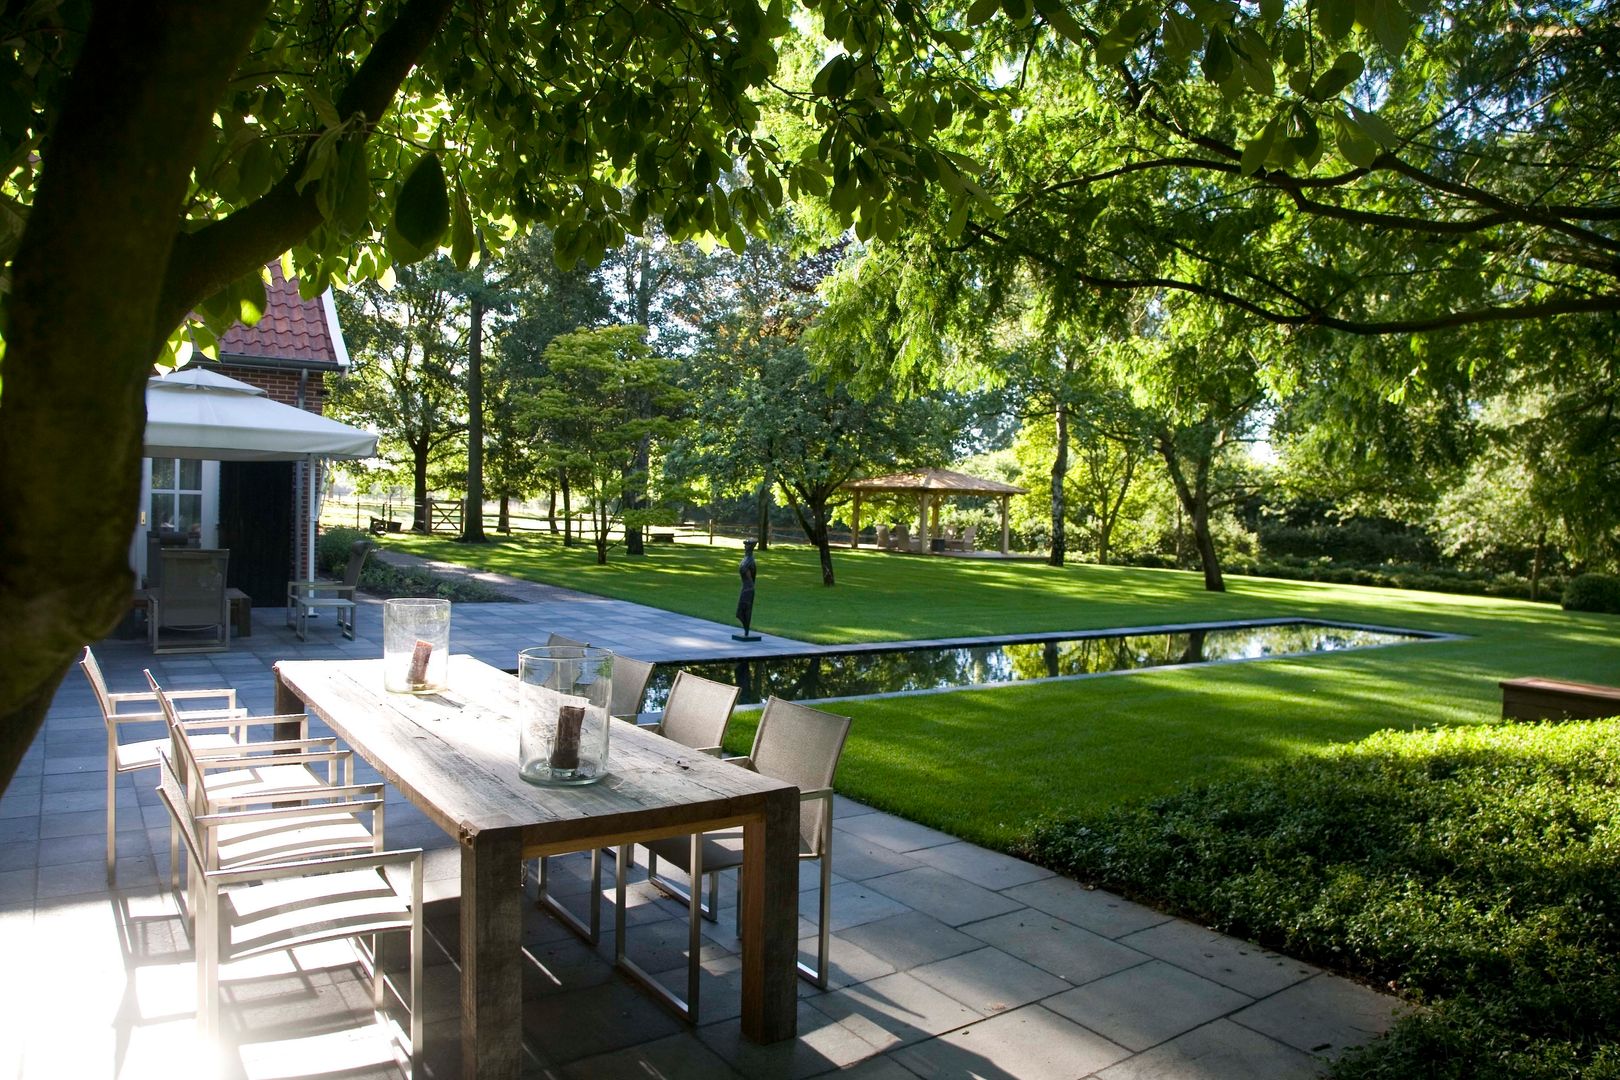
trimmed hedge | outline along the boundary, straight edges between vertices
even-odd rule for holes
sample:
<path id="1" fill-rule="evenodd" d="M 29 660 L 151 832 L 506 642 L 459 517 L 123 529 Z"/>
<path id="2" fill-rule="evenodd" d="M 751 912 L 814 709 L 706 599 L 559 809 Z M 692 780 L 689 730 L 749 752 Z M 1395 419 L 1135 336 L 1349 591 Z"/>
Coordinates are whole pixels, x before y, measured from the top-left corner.
<path id="1" fill-rule="evenodd" d="M 1505 725 L 1414 733 L 1383 732 L 1359 743 L 1282 763 L 1254 777 L 1188 788 L 1174 795 L 1084 820 L 1050 821 L 1035 827 L 1025 854 L 1057 870 L 1397 991 L 1426 1008 L 1401 1020 L 1391 1034 L 1336 1064 L 1337 1078 L 1451 1077 L 1460 1078 L 1620 1077 L 1620 720 L 1531 726 Z"/>
<path id="2" fill-rule="evenodd" d="M 1565 589 L 1561 604 L 1566 610 L 1620 614 L 1620 578 L 1604 574 L 1588 573 L 1574 578 Z"/>

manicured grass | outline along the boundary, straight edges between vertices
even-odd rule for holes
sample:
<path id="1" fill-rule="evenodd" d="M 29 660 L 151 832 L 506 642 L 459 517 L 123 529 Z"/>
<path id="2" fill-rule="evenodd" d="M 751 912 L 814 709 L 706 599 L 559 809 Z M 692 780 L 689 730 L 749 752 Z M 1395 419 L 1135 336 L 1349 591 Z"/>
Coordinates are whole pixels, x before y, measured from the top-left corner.
<path id="1" fill-rule="evenodd" d="M 1498 679 L 1533 674 L 1620 683 L 1620 618 L 1500 599 L 1240 577 L 1230 577 L 1226 594 L 1206 593 L 1197 574 L 1164 570 L 912 557 L 873 552 L 836 552 L 837 588 L 821 587 L 813 549 L 780 545 L 761 556 L 756 626 L 807 641 L 830 642 L 998 634 L 1292 615 L 1377 623 L 1468 635 L 1466 640 L 1434 642 L 1313 658 L 1236 664 L 837 704 L 856 721 L 838 777 L 839 791 L 968 839 L 1005 849 L 1027 834 L 1031 821 L 1054 814 L 1082 813 L 1171 791 L 1182 782 L 1250 772 L 1326 743 L 1360 739 L 1375 731 L 1485 722 L 1499 715 Z M 729 622 L 735 602 L 739 548 L 691 543 L 653 547 L 642 561 L 615 553 L 608 567 L 595 567 L 590 548 L 567 549 L 545 536 L 475 547 L 430 538 L 389 538 L 388 543 L 408 551 Z M 727 743 L 743 751 L 752 735 L 752 720 L 740 716 Z"/>
<path id="2" fill-rule="evenodd" d="M 1030 854 L 1058 870 L 1281 950 L 1392 987 L 1428 1007 L 1334 1070 L 1340 1078 L 1615 1077 L 1620 1066 L 1620 720 L 1554 725 L 1506 725 L 1410 734 L 1387 732 L 1351 746 L 1301 755 L 1252 775 L 1037 829 Z"/>

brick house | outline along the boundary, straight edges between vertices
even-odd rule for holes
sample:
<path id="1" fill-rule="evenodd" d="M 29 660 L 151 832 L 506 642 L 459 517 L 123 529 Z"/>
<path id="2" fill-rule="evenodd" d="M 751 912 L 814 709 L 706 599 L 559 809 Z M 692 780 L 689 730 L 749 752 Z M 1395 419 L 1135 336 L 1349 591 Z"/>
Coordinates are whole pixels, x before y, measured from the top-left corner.
<path id="1" fill-rule="evenodd" d="M 287 580 L 311 577 L 307 563 L 308 521 L 296 508 L 306 505 L 303 486 L 311 480 L 302 461 L 219 461 L 188 459 L 144 459 L 140 528 L 132 544 L 131 563 L 139 575 L 146 571 L 148 529 L 185 533 L 202 546 L 231 549 L 228 584 L 251 595 L 255 607 L 284 604 Z M 350 363 L 330 291 L 315 299 L 302 299 L 295 280 L 284 278 L 279 262 L 271 263 L 265 313 L 256 326 L 236 325 L 221 338 L 218 373 L 265 390 L 270 399 L 320 415 L 325 401 L 325 375 L 346 373 Z M 312 481 L 321 484 L 320 469 Z"/>

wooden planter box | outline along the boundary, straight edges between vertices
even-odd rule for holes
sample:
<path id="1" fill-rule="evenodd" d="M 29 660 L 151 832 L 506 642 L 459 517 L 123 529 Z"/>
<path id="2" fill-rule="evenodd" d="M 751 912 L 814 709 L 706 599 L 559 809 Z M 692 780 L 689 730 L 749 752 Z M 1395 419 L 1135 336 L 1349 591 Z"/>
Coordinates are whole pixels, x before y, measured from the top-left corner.
<path id="1" fill-rule="evenodd" d="M 1603 718 L 1620 715 L 1620 688 L 1542 678 L 1521 678 L 1500 682 L 1503 696 L 1502 715 L 1504 719 L 1526 720 Z"/>

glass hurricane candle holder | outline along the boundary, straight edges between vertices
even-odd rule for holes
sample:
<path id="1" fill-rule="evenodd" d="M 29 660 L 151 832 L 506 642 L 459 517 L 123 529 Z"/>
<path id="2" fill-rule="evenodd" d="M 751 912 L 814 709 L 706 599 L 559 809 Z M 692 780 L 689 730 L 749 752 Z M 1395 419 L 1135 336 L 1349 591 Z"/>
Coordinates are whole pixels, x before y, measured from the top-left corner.
<path id="1" fill-rule="evenodd" d="M 607 649 L 570 646 L 528 648 L 519 654 L 519 773 L 525 781 L 542 785 L 580 785 L 598 782 L 606 775 L 612 721 L 609 712 L 613 656 Z"/>
<path id="2" fill-rule="evenodd" d="M 435 598 L 395 598 L 384 601 L 383 639 L 384 685 L 387 691 L 401 693 L 431 693 L 447 689 L 451 609 L 451 601 Z"/>

